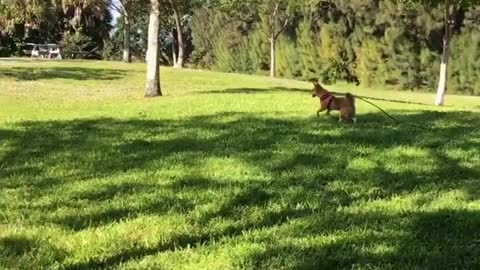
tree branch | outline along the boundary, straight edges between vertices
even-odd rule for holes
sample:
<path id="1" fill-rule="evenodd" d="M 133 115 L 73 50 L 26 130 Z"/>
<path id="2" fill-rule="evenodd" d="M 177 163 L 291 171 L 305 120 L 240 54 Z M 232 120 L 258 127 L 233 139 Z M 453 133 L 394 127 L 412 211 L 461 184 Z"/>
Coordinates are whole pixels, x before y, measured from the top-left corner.
<path id="1" fill-rule="evenodd" d="M 452 13 L 450 16 L 450 36 L 452 35 L 456 25 L 456 19 L 459 9 L 458 3 L 454 1 Z"/>
<path id="2" fill-rule="evenodd" d="M 444 15 L 444 26 L 445 34 L 444 34 L 446 38 L 444 38 L 444 40 L 448 40 L 450 35 L 450 2 L 449 0 L 445 0 Z"/>
<path id="3" fill-rule="evenodd" d="M 288 16 L 285 21 L 282 27 L 278 32 L 274 34 L 274 40 L 276 40 L 279 36 L 286 28 L 289 22 L 290 18 L 290 16 Z"/>
<path id="4" fill-rule="evenodd" d="M 123 3 L 120 1 L 118 1 L 119 4 L 118 5 L 114 3 L 112 2 L 114 1 L 109 1 L 108 6 L 112 9 L 121 14 L 123 13 L 124 9 Z"/>
<path id="5" fill-rule="evenodd" d="M 276 17 L 280 4 L 280 0 L 278 0 L 274 9 L 273 13 L 273 17 Z"/>
<path id="6" fill-rule="evenodd" d="M 271 31 L 272 35 L 276 35 L 275 34 L 276 18 L 277 14 L 280 4 L 280 0 L 278 0 L 276 4 L 270 20 Z"/>

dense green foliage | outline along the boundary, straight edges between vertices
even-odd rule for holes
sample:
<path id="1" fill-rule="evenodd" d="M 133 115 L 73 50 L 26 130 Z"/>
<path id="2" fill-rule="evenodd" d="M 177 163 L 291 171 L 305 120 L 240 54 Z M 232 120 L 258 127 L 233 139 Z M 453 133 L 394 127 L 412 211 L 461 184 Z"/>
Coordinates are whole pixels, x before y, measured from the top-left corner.
<path id="1" fill-rule="evenodd" d="M 11 0 L 7 2 L 9 9 L 0 12 L 0 46 L 3 46 L 4 55 L 22 55 L 22 50 L 26 43 L 51 43 L 66 44 L 68 49 L 74 48 L 89 51 L 94 51 L 93 57 L 99 57 L 101 51 L 109 39 L 111 15 L 106 3 L 109 1 L 99 0 L 67 1 L 55 1 L 45 0 L 28 2 L 24 1 Z"/>
<path id="2" fill-rule="evenodd" d="M 0 269 L 160 269 L 169 270 L 282 269 L 286 270 L 327 269 L 480 269 L 480 170 L 479 98 L 448 95 L 447 101 L 456 107 L 438 107 L 377 101 L 402 121 L 432 126 L 434 130 L 421 130 L 395 124 L 368 104 L 358 102 L 359 122 L 356 127 L 337 124 L 334 117 L 314 117 L 319 100 L 310 98 L 310 83 L 286 80 L 270 80 L 257 76 L 162 68 L 164 99 L 144 100 L 145 65 L 92 61 L 56 62 L 1 59 L 0 64 L 0 204 Z M 348 89 L 365 95 L 431 104 L 431 94 L 379 91 L 362 88 Z M 345 85 L 330 87 L 335 91 L 345 90 Z"/>
<path id="3" fill-rule="evenodd" d="M 356 82 L 368 86 L 374 85 L 400 89 L 434 89 L 437 83 L 444 30 L 442 1 L 358 0 L 334 0 L 330 1 L 314 0 L 303 1 L 285 0 L 275 22 L 278 30 L 286 17 L 290 16 L 287 27 L 278 40 L 276 54 L 277 58 L 276 73 L 285 78 L 302 78 L 319 77 L 326 84 L 338 81 Z M 186 49 L 186 61 L 189 66 L 229 72 L 266 74 L 270 66 L 271 13 L 276 1 L 236 1 L 225 0 L 205 1 L 201 0 L 191 1 L 181 0 L 179 4 Z M 110 40 L 110 16 L 106 0 L 61 1 L 64 5 L 57 4 L 48 8 L 46 3 L 57 3 L 44 0 L 38 2 L 38 8 L 12 6 L 8 9 L 0 7 L 0 12 L 10 15 L 4 18 L 29 18 L 29 20 L 0 20 L 0 26 L 6 29 L 0 39 L 0 55 L 21 52 L 21 45 L 27 42 L 62 42 L 65 37 L 70 38 L 80 32 L 90 41 L 86 49 L 98 48 L 104 59 L 121 59 L 123 45 L 122 16 L 114 25 L 116 30 Z M 463 5 L 454 19 L 456 25 L 450 49 L 451 53 L 449 69 L 449 91 L 467 94 L 480 94 L 478 68 L 480 64 L 480 53 L 477 49 L 480 32 L 480 8 L 474 4 L 478 1 L 461 1 Z M 146 50 L 148 11 L 148 1 L 131 11 L 132 22 L 130 40 L 133 59 L 144 60 Z M 165 65 L 173 64 L 173 49 L 177 44 L 172 12 L 168 1 L 162 1 L 161 17 L 162 25 L 160 36 L 161 62 Z M 76 10 L 80 6 L 82 11 L 81 16 L 77 18 Z M 21 6 L 22 1 L 11 1 Z M 21 9 L 26 14 L 17 14 Z"/>
<path id="4" fill-rule="evenodd" d="M 365 85 L 385 85 L 402 89 L 434 88 L 437 80 L 444 28 L 441 6 L 431 8 L 420 6 L 413 10 L 396 1 L 360 0 L 336 0 L 334 1 L 310 1 L 314 4 L 302 7 L 281 39 L 277 54 L 279 59 L 277 70 L 280 75 L 287 77 L 309 78 L 313 76 L 322 78 L 326 84 L 340 80 L 357 81 Z M 253 8 L 238 9 L 234 12 L 218 9 L 214 10 L 210 8 L 198 11 L 193 18 L 192 26 L 196 57 L 190 60 L 200 66 L 224 71 L 241 72 L 256 72 L 268 69 L 268 32 L 262 19 Z M 480 25 L 474 21 L 480 16 L 480 8 L 461 9 L 457 17 L 458 25 L 451 48 L 450 89 L 458 92 L 479 94 L 478 85 L 478 65 L 480 58 L 476 49 L 480 29 Z M 241 23 L 242 19 L 249 18 L 245 23 Z"/>

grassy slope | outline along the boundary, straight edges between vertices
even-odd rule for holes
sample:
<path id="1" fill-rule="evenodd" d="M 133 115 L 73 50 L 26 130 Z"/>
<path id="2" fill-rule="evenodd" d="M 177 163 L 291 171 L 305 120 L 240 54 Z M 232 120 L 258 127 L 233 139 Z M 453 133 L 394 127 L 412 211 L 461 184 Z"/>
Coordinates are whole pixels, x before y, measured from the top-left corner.
<path id="1" fill-rule="evenodd" d="M 162 68 L 163 98 L 147 100 L 143 98 L 144 66 L 104 62 L 40 62 L 0 60 L 0 268 L 42 269 L 49 268 L 82 269 L 107 268 L 136 269 L 344 269 L 480 268 L 480 128 L 480 98 L 449 96 L 447 102 L 456 106 L 438 110 L 434 107 L 381 102 L 377 103 L 404 121 L 435 126 L 433 132 L 395 125 L 367 104 L 358 101 L 359 126 L 339 125 L 329 117 L 315 119 L 314 114 L 318 101 L 310 97 L 308 83 L 260 77 Z M 330 88 L 339 91 L 346 88 L 358 94 L 431 104 L 432 95 L 355 89 L 342 85 Z"/>

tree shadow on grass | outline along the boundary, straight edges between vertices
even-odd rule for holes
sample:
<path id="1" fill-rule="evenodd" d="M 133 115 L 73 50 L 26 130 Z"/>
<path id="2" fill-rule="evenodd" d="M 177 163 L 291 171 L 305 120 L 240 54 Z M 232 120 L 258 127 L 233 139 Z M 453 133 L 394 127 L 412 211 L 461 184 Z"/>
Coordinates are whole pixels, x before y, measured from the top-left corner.
<path id="1" fill-rule="evenodd" d="M 464 112 L 425 112 L 395 114 L 404 122 L 422 123 L 429 122 L 435 129 L 423 130 L 391 124 L 379 114 L 361 115 L 362 122 L 355 127 L 340 125 L 323 119 L 309 118 L 281 119 L 243 113 L 228 113 L 198 116 L 180 120 L 126 120 L 104 119 L 36 122 L 24 122 L 0 130 L 4 147 L 0 149 L 0 191 L 19 191 L 30 204 L 7 202 L 1 206 L 10 208 L 10 212 L 32 217 L 28 222 L 38 225 L 59 225 L 68 230 L 76 231 L 116 224 L 144 215 L 185 214 L 190 224 L 203 229 L 173 235 L 169 241 L 148 247 L 138 245 L 102 259 L 93 258 L 69 265 L 70 269 L 105 268 L 163 252 L 210 244 L 225 239 L 242 237 L 244 233 L 276 227 L 285 228 L 292 237 L 313 237 L 327 233 L 367 230 L 382 233 L 337 240 L 330 244 L 300 246 L 279 244 L 251 258 L 247 258 L 245 263 L 255 269 L 279 266 L 288 269 L 310 269 L 320 266 L 339 268 L 359 265 L 391 268 L 404 265 L 420 268 L 444 259 L 450 253 L 459 255 L 439 267 L 456 265 L 473 266 L 478 262 L 465 256 L 478 254 L 478 248 L 472 240 L 480 237 L 473 227 L 480 225 L 478 212 L 449 211 L 421 212 L 388 215 L 371 210 L 355 214 L 338 210 L 352 205 L 390 198 L 414 192 L 445 191 L 460 189 L 477 201 L 480 170 L 475 164 L 478 145 L 470 139 L 480 135 L 480 130 L 476 125 L 480 120 L 480 114 Z M 233 165 L 219 165 L 218 169 L 241 166 L 258 169 L 260 173 L 244 178 L 238 174 L 218 176 L 201 175 L 207 160 L 221 160 Z M 387 252 L 375 252 L 358 246 L 387 245 Z M 30 205 L 41 201 L 47 196 L 56 196 L 56 201 L 36 207 Z M 56 211 L 61 207 L 70 207 L 69 216 Z M 84 184 L 89 188 L 76 190 L 74 184 Z M 3 218 L 7 224 L 16 220 L 13 216 Z M 130 173 L 142 173 L 134 179 L 127 178 Z M 176 173 L 171 178 L 161 174 L 172 171 Z M 202 206 L 210 206 L 207 211 L 197 212 Z M 388 229 L 401 235 L 387 234 Z M 40 215 L 45 216 L 38 220 L 32 218 Z M 278 257 L 290 258 L 288 262 Z"/>
<path id="2" fill-rule="evenodd" d="M 171 195 L 159 195 L 154 198 L 134 206 L 128 205 L 128 201 L 126 202 L 127 206 L 117 207 L 104 203 L 107 207 L 104 209 L 99 210 L 93 209 L 92 211 L 86 212 L 79 210 L 75 206 L 71 207 L 76 212 L 58 217 L 53 217 L 48 219 L 47 223 L 57 224 L 67 229 L 77 231 L 104 226 L 136 218 L 142 215 L 164 215 L 170 213 L 187 213 L 194 208 L 193 202 Z M 136 188 L 131 194 L 141 195 L 145 196 L 140 189 Z M 86 199 L 89 203 L 98 202 L 97 197 L 90 200 Z"/>
<path id="3" fill-rule="evenodd" d="M 25 254 L 30 252 L 36 248 L 37 248 L 36 242 L 32 240 L 25 237 L 17 236 L 13 237 L 10 237 L 0 238 L 0 246 L 2 249 L 2 254 L 6 254 L 8 256 L 21 256 Z"/>
<path id="4" fill-rule="evenodd" d="M 86 68 L 84 67 L 34 67 L 36 68 L 28 67 L 10 67 L 6 68 L 0 68 L 0 78 L 4 77 L 11 78 L 21 81 L 27 81 L 46 80 L 55 79 L 86 80 L 116 80 L 124 78 L 126 75 L 126 70 L 114 69 Z"/>
<path id="5" fill-rule="evenodd" d="M 325 224 L 321 224 L 310 221 L 302 222 L 300 226 L 291 228 L 292 232 L 299 232 L 306 238 L 299 238 L 306 242 L 309 237 L 313 243 L 309 245 L 302 245 L 302 241 L 290 244 L 281 243 L 277 240 L 267 246 L 263 252 L 255 253 L 244 261 L 245 269 L 393 269 L 477 269 L 480 265 L 478 258 L 480 254 L 480 234 L 477 229 L 480 224 L 480 212 L 476 211 L 456 210 L 440 210 L 433 212 L 420 212 L 390 215 L 379 213 L 367 213 L 342 215 L 337 213 L 326 218 L 329 227 L 334 228 L 339 232 L 338 237 L 326 243 L 315 241 L 315 237 L 320 237 L 325 233 Z M 364 232 L 348 233 L 350 228 L 361 228 Z M 387 224 L 399 224 L 391 226 L 388 231 L 380 226 Z"/>
<path id="6" fill-rule="evenodd" d="M 6 269 L 16 269 L 39 268 L 48 268 L 56 263 L 64 260 L 66 256 L 66 252 L 44 241 L 37 239 L 19 235 L 8 236 L 0 237 L 0 266 Z"/>
<path id="7" fill-rule="evenodd" d="M 429 180 L 446 178 L 473 177 L 478 176 L 477 169 L 459 166 L 459 161 L 446 156 L 442 150 L 445 146 L 464 151 L 477 149 L 479 144 L 468 140 L 478 135 L 478 128 L 474 124 L 480 120 L 478 114 L 463 112 L 440 113 L 436 112 L 422 112 L 417 114 L 397 115 L 404 121 L 418 123 L 428 122 L 439 127 L 430 130 L 422 130 L 390 124 L 378 114 L 362 115 L 362 123 L 355 127 L 342 126 L 319 119 L 276 119 L 259 117 L 241 113 L 235 114 L 241 118 L 225 123 L 215 121 L 223 115 L 200 116 L 182 121 L 131 120 L 123 121 L 108 119 L 38 122 L 23 122 L 16 128 L 0 130 L 2 140 L 7 146 L 0 154 L 0 162 L 2 166 L 0 186 L 8 188 L 34 187 L 55 187 L 70 181 L 80 181 L 94 177 L 106 177 L 134 170 L 147 170 L 155 168 L 155 163 L 172 159 L 181 164 L 196 167 L 205 158 L 231 155 L 263 167 L 271 173 L 279 173 L 301 166 L 312 169 L 322 168 L 345 169 L 353 158 L 373 155 L 369 153 L 361 153 L 361 147 L 371 152 L 388 150 L 397 147 L 416 147 L 429 152 L 429 156 L 442 166 L 431 175 L 423 175 Z M 292 148 L 285 157 L 274 153 L 277 146 L 284 144 Z M 386 178 L 392 178 L 402 185 L 402 173 L 396 177 L 394 173 L 386 174 Z M 61 175 L 49 175 L 48 170 L 55 168 L 60 169 Z M 322 133 L 320 129 L 337 129 L 338 134 Z M 381 175 L 383 166 L 372 168 L 372 172 Z M 289 142 L 297 143 L 301 146 L 297 150 Z M 64 181 L 45 181 L 61 177 Z M 413 187 L 408 184 L 407 191 Z M 353 170 L 353 175 L 360 173 Z M 414 171 L 407 176 L 418 173 Z M 134 134 L 143 131 L 139 136 Z"/>
<path id="8" fill-rule="evenodd" d="M 226 152 L 245 152 L 254 153 L 258 150 L 270 150 L 275 143 L 293 139 L 310 147 L 332 144 L 351 147 L 360 145 L 369 147 L 386 148 L 397 146 L 411 146 L 434 148 L 451 141 L 456 144 L 472 148 L 479 143 L 465 141 L 472 133 L 476 135 L 478 129 L 475 124 L 478 120 L 478 114 L 465 112 L 440 113 L 436 112 L 420 112 L 422 113 L 405 115 L 397 114 L 403 121 L 415 123 L 427 123 L 440 126 L 431 131 L 405 127 L 390 123 L 380 114 L 370 114 L 361 116 L 361 124 L 356 128 L 334 124 L 321 119 L 278 119 L 258 117 L 249 114 L 235 113 L 207 116 L 199 116 L 183 121 L 130 120 L 120 121 L 109 119 L 39 122 L 24 122 L 19 125 L 21 132 L 15 128 L 0 130 L 3 140 L 12 149 L 2 154 L 2 164 L 11 160 L 14 162 L 3 171 L 2 176 L 17 173 L 13 168 L 33 171 L 42 169 L 34 166 L 16 166 L 22 161 L 38 158 L 53 160 L 48 154 L 59 154 L 65 157 L 69 155 L 81 158 L 81 153 L 120 153 L 116 155 L 100 155 L 94 158 L 100 166 L 86 170 L 92 173 L 102 172 L 106 174 L 125 171 L 134 168 L 144 168 L 150 161 L 174 154 L 183 153 L 197 154 L 202 153 L 213 156 Z M 326 160 L 315 160 L 315 155 L 307 155 L 301 162 L 307 163 L 328 162 L 329 155 L 334 154 L 327 152 L 317 158 Z M 240 119 L 225 123 L 215 121 L 220 117 L 238 115 Z M 318 129 L 339 129 L 339 134 L 319 134 Z M 201 138 L 203 131 L 219 135 L 212 138 Z M 177 137 L 166 139 L 152 139 L 160 134 Z M 125 138 L 138 131 L 142 131 L 142 135 L 135 138 Z M 111 161 L 105 159 L 112 156 Z"/>
<path id="9" fill-rule="evenodd" d="M 416 212 L 401 214 L 391 214 L 368 212 L 358 214 L 335 212 L 330 210 L 321 215 L 305 210 L 284 210 L 280 213 L 266 213 L 262 221 L 242 226 L 238 225 L 227 227 L 221 230 L 198 233 L 183 233 L 173 236 L 170 240 L 151 247 L 138 246 L 101 260 L 91 260 L 70 265 L 65 269 L 102 269 L 114 267 L 123 263 L 168 251 L 173 251 L 209 245 L 222 239 L 242 236 L 246 232 L 258 229 L 263 230 L 268 227 L 286 225 L 289 239 L 298 239 L 298 241 L 282 241 L 282 235 L 255 241 L 257 245 L 264 241 L 265 250 L 242 258 L 243 269 L 351 269 L 352 267 L 390 269 L 477 269 L 480 265 L 478 258 L 480 251 L 480 234 L 477 229 L 480 224 L 480 211 L 442 210 L 431 212 Z M 338 236 L 327 243 L 316 239 L 329 234 Z M 296 220 L 295 225 L 287 224 L 289 220 Z M 309 245 L 304 243 L 310 241 Z"/>
<path id="10" fill-rule="evenodd" d="M 239 215 L 238 208 L 243 207 L 252 207 L 252 205 L 261 205 L 268 202 L 271 198 L 270 196 L 260 190 L 247 187 L 247 191 L 243 191 L 221 206 L 218 212 L 207 213 L 198 218 L 191 218 L 191 223 L 197 223 L 206 229 L 194 232 L 174 234 L 169 240 L 150 247 L 138 246 L 118 253 L 110 257 L 99 259 L 94 259 L 69 265 L 66 269 L 101 269 L 114 267 L 127 262 L 140 259 L 163 252 L 181 250 L 187 248 L 195 248 L 201 246 L 209 245 L 222 239 L 238 237 L 249 231 L 257 229 L 262 229 L 283 224 L 289 220 L 311 214 L 310 211 L 289 208 L 285 208 L 280 211 L 265 211 L 261 217 L 254 220 L 250 220 L 246 222 L 237 222 L 221 228 L 209 229 L 208 223 L 220 218 L 232 218 Z"/>

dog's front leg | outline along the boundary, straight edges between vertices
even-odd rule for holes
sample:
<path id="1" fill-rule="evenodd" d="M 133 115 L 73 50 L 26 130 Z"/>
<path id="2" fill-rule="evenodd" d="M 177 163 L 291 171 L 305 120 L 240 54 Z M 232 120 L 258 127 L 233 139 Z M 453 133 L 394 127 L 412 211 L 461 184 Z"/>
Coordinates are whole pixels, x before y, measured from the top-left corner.
<path id="1" fill-rule="evenodd" d="M 321 112 L 325 111 L 327 109 L 323 108 L 319 108 L 317 111 L 317 117 L 319 117 Z"/>

